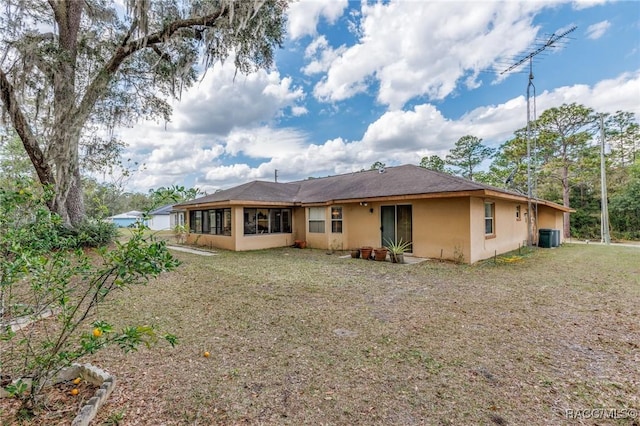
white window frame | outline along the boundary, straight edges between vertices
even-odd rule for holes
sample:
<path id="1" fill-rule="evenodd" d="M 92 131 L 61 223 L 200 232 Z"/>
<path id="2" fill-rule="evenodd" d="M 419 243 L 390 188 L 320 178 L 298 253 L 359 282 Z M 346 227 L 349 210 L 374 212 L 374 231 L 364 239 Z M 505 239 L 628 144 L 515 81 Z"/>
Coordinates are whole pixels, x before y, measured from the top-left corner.
<path id="1" fill-rule="evenodd" d="M 326 211 L 326 207 L 308 207 L 308 214 L 309 215 L 308 222 L 308 233 L 325 233 Z"/>
<path id="2" fill-rule="evenodd" d="M 495 201 L 484 201 L 484 217 L 485 237 L 490 238 L 495 237 L 496 233 L 495 225 L 496 227 L 495 218 Z M 491 224 L 491 232 L 487 232 L 487 224 L 489 220 Z M 487 215 L 487 207 L 491 208 L 490 209 L 490 216 Z"/>
<path id="3" fill-rule="evenodd" d="M 331 233 L 342 233 L 343 227 L 343 210 L 342 206 L 331 206 Z M 339 230 L 335 230 L 338 224 L 339 222 Z M 334 215 L 337 211 L 338 214 Z"/>

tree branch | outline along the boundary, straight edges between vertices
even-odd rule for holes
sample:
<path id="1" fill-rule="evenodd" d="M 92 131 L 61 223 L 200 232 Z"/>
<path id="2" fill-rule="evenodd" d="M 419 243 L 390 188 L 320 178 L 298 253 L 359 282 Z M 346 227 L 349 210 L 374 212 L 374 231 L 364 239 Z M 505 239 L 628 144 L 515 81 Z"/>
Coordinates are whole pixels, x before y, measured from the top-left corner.
<path id="1" fill-rule="evenodd" d="M 212 27 L 218 19 L 224 16 L 228 13 L 227 9 L 221 9 L 216 12 L 205 16 L 179 20 L 170 23 L 161 30 L 141 38 L 123 43 L 114 53 L 110 60 L 105 64 L 87 88 L 83 97 L 73 115 L 75 124 L 83 124 L 88 118 L 95 104 L 104 93 L 113 76 L 125 60 L 136 52 L 148 47 L 164 42 L 174 36 L 178 30 L 195 26 L 201 26 Z M 129 31 L 127 38 L 131 35 Z"/>
<path id="2" fill-rule="evenodd" d="M 26 118 L 19 105 L 18 100 L 13 87 L 9 81 L 4 71 L 0 67 L 0 98 L 8 112 L 12 123 L 22 142 L 24 147 L 32 162 L 39 178 L 40 182 L 44 185 L 51 184 L 55 184 L 54 174 L 50 166 L 46 160 L 35 136 Z"/>
<path id="3" fill-rule="evenodd" d="M 21 46 L 21 43 L 12 43 L 15 49 L 22 53 L 23 58 L 27 58 L 35 64 L 38 69 L 43 73 L 49 83 L 53 85 L 55 76 L 54 67 L 49 63 L 43 60 L 43 57 L 33 52 L 35 46 L 36 48 L 40 42 L 47 41 L 53 41 L 55 36 L 51 33 L 44 34 L 32 34 L 26 35 L 24 39 L 25 44 Z"/>

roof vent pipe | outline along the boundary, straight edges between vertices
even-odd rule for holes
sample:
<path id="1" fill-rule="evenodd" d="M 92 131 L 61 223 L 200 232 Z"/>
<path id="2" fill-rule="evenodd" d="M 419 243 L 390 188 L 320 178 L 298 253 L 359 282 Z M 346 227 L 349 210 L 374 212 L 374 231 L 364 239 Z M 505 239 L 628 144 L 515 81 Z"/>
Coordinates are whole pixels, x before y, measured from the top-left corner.
<path id="1" fill-rule="evenodd" d="M 385 171 L 385 168 L 381 167 L 378 169 L 378 171 L 380 174 L 385 173 L 386 169 Z"/>

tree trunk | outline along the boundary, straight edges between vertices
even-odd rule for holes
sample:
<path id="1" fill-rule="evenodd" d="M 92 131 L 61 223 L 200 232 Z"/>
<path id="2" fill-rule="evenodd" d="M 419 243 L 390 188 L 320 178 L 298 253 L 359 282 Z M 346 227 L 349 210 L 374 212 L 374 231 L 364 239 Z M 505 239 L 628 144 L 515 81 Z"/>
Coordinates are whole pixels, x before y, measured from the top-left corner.
<path id="1" fill-rule="evenodd" d="M 50 142 L 50 161 L 54 164 L 55 172 L 55 196 L 52 209 L 60 216 L 67 227 L 73 228 L 84 220 L 85 216 L 82 187 L 79 165 L 79 154 L 78 150 L 81 131 L 80 125 L 75 123 L 71 126 L 56 126 Z"/>
<path id="2" fill-rule="evenodd" d="M 563 202 L 564 207 L 570 207 L 570 191 L 568 175 L 568 166 L 562 166 L 562 182 Z M 563 233 L 565 238 L 570 238 L 570 213 L 563 213 L 564 217 Z"/>
<path id="3" fill-rule="evenodd" d="M 73 227 L 75 227 L 81 223 L 85 218 L 86 214 L 83 196 L 82 183 L 79 169 L 75 170 L 73 182 L 68 193 L 65 205 L 69 220 L 69 224 Z"/>
<path id="4" fill-rule="evenodd" d="M 77 59 L 78 32 L 82 15 L 83 2 L 71 1 L 61 2 L 54 6 L 54 13 L 59 29 L 59 42 L 61 49 L 64 53 L 57 61 L 57 67 L 61 70 L 53 75 L 54 106 L 54 127 L 50 142 L 51 161 L 55 167 L 55 192 L 54 209 L 61 217 L 65 225 L 72 228 L 79 224 L 84 218 L 85 214 L 79 169 L 79 156 L 78 149 L 81 132 L 86 120 L 78 121 L 79 112 L 76 107 L 75 66 Z"/>

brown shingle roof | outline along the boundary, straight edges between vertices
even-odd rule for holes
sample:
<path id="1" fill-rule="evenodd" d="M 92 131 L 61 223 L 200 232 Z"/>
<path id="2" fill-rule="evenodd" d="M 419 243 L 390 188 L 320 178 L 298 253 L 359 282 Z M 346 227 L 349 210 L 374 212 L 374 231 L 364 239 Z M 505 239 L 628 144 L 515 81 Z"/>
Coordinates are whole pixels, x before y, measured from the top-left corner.
<path id="1" fill-rule="evenodd" d="M 234 200 L 239 201 L 278 202 L 295 202 L 296 195 L 299 191 L 300 183 L 280 183 L 260 181 L 254 181 L 228 189 L 216 192 L 197 199 L 185 202 L 177 206 L 186 206 L 196 204 L 201 204 Z"/>
<path id="2" fill-rule="evenodd" d="M 177 205 L 181 207 L 190 205 L 229 201 L 282 202 L 294 204 L 303 203 L 321 203 L 330 201 L 424 194 L 449 193 L 468 191 L 487 190 L 524 198 L 522 195 L 448 174 L 434 171 L 414 165 L 404 165 L 385 168 L 382 173 L 377 170 L 371 170 L 294 182 L 282 183 L 254 181 Z"/>
<path id="3" fill-rule="evenodd" d="M 323 202 L 331 200 L 338 200 L 424 194 L 448 192 L 470 191 L 482 189 L 489 189 L 490 187 L 469 180 L 438 172 L 414 165 L 404 165 L 386 168 L 383 173 L 377 170 L 372 170 L 318 179 L 313 179 L 301 182 L 301 189 L 298 195 L 298 201 L 308 203 Z"/>

